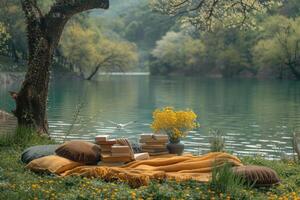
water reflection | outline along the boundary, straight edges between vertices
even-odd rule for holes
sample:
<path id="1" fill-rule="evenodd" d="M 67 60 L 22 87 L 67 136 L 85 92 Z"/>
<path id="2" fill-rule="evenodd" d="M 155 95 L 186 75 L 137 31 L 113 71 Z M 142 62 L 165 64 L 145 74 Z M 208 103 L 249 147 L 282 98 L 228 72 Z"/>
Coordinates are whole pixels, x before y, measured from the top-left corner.
<path id="1" fill-rule="evenodd" d="M 227 148 L 233 152 L 245 155 L 259 154 L 277 157 L 282 151 L 291 154 L 291 132 L 295 129 L 300 128 L 300 83 L 292 81 L 280 81 L 206 79 L 200 79 L 193 77 L 162 77 L 140 76 L 100 76 L 98 81 L 88 82 L 70 78 L 57 78 L 51 83 L 49 98 L 49 123 L 52 136 L 57 140 L 61 140 L 72 124 L 76 107 L 80 102 L 84 104 L 77 121 L 71 134 L 68 134 L 67 139 L 73 139 L 80 138 L 91 139 L 98 134 L 110 134 L 117 137 L 128 137 L 134 140 L 139 133 L 151 131 L 149 127 L 152 119 L 151 113 L 156 107 L 171 106 L 181 109 L 190 108 L 199 114 L 199 121 L 202 125 L 200 129 L 192 132 L 185 140 L 191 144 L 188 150 L 192 152 L 204 152 L 209 150 L 209 129 L 221 129 L 226 137 Z M 14 107 L 13 103 L 7 95 L 7 91 L 17 89 L 17 85 L 11 86 L 0 86 L 0 106 L 9 111 Z M 125 129 L 116 129 L 108 120 L 120 123 L 125 123 L 129 121 L 138 121 Z"/>

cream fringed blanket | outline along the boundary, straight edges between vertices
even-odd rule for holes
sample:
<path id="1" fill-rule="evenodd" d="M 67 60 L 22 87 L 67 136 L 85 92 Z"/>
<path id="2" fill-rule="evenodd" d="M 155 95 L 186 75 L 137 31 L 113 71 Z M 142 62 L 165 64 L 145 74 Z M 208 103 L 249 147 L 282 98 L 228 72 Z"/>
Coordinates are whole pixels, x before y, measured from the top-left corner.
<path id="1" fill-rule="evenodd" d="M 191 180 L 195 180 L 203 182 L 207 182 L 210 180 L 213 167 L 218 167 L 225 163 L 230 163 L 234 166 L 241 166 L 242 164 L 238 158 L 232 155 L 225 153 L 209 153 L 202 156 L 177 156 L 170 158 L 158 158 L 141 161 L 135 161 L 122 167 L 89 166 L 80 166 L 62 173 L 61 176 L 78 175 L 86 177 L 95 177 L 103 179 L 107 181 L 119 180 L 127 183 L 134 187 L 148 184 L 150 180 L 154 179 L 158 180 L 167 179 L 173 179 L 178 181 Z"/>

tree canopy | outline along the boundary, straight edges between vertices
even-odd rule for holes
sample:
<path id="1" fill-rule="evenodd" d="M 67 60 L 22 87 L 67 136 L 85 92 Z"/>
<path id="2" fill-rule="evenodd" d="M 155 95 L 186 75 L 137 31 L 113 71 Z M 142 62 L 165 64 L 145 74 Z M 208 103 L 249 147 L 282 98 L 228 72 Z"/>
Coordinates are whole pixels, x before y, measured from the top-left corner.
<path id="1" fill-rule="evenodd" d="M 266 12 L 269 7 L 276 5 L 280 5 L 281 1 L 279 0 L 266 0 L 264 1 L 252 0 L 190 0 L 151 0 L 151 5 L 158 11 L 174 16 L 182 16 L 181 22 L 191 24 L 199 28 L 205 29 L 214 27 L 216 25 L 221 24 L 225 27 L 233 27 L 241 25 L 253 25 L 254 23 L 253 17 L 259 12 Z"/>
<path id="2" fill-rule="evenodd" d="M 258 68 L 264 68 L 271 69 L 275 70 L 280 78 L 290 73 L 300 79 L 300 17 L 293 19 L 288 18 L 283 16 L 272 16 L 267 19 L 262 25 L 262 37 L 254 47 L 253 49 L 254 59 L 255 63 Z"/>
<path id="3" fill-rule="evenodd" d="M 283 1 L 279 0 L 266 0 L 262 1 L 250 0 L 235 0 L 231 1 L 219 0 L 129 0 L 125 2 L 120 0 L 111 1 L 111 10 L 103 12 L 99 11 L 84 12 L 74 17 L 67 26 L 60 45 L 54 55 L 55 69 L 63 69 L 83 73 L 87 76 L 94 71 L 97 62 L 111 51 L 116 51 L 119 56 L 122 48 L 131 55 L 122 55 L 130 60 L 117 59 L 125 64 L 121 65 L 108 63 L 98 71 L 149 71 L 155 74 L 165 74 L 180 73 L 204 76 L 222 76 L 226 77 L 245 76 L 255 76 L 285 78 L 295 78 L 298 67 L 285 64 L 287 60 L 281 59 L 285 53 L 284 49 L 296 53 L 298 36 L 295 22 L 300 15 L 300 1 L 296 0 Z M 5 55 L 11 57 L 16 61 L 25 59 L 28 54 L 26 39 L 26 33 L 22 8 L 18 0 L 2 0 L 0 4 L 0 21 L 10 36 L 1 49 L 8 49 Z M 37 4 L 42 13 L 47 13 L 55 1 L 51 0 L 37 0 Z M 289 33 L 284 33 L 287 24 L 292 24 Z M 170 39 L 175 36 L 181 38 L 175 42 Z M 288 41 L 279 43 L 278 38 L 283 41 L 286 36 Z M 105 44 L 109 47 L 107 51 L 102 51 Z M 298 65 L 294 57 L 292 64 Z"/>
<path id="4" fill-rule="evenodd" d="M 74 71 L 79 71 L 83 77 L 90 79 L 92 78 L 91 75 L 95 75 L 100 69 L 104 71 L 125 71 L 136 66 L 138 61 L 138 56 L 135 44 L 129 42 L 118 40 L 112 39 L 107 36 L 98 29 L 94 27 L 88 29 L 84 28 L 78 23 L 74 23 L 69 26 L 63 35 L 61 46 L 62 54 L 68 59 L 72 65 Z"/>
<path id="5" fill-rule="evenodd" d="M 196 40 L 187 34 L 183 32 L 178 32 L 180 33 L 170 31 L 162 39 L 157 42 L 156 48 L 152 52 L 152 56 L 156 59 L 160 61 L 152 64 L 156 65 L 161 66 L 160 71 L 156 72 L 153 71 L 153 73 L 169 73 L 171 67 L 173 71 L 182 71 L 187 74 L 195 73 L 196 66 L 200 65 L 203 60 L 205 48 L 203 42 L 200 40 Z"/>

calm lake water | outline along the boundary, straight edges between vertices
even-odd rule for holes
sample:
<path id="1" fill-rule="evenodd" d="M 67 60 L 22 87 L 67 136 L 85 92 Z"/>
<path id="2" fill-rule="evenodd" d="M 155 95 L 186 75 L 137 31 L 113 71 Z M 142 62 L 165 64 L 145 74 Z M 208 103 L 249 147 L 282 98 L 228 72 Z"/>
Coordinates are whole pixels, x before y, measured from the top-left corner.
<path id="1" fill-rule="evenodd" d="M 172 106 L 178 109 L 191 108 L 198 114 L 201 128 L 190 133 L 184 141 L 195 145 L 195 147 L 189 146 L 186 150 L 198 153 L 205 152 L 209 147 L 210 129 L 220 129 L 226 137 L 226 148 L 237 154 L 249 155 L 259 154 L 274 158 L 278 157 L 283 153 L 292 154 L 291 134 L 293 130 L 300 130 L 300 82 L 292 81 L 266 80 L 245 80 L 201 79 L 193 77 L 157 77 L 138 75 L 132 76 L 113 75 L 115 76 L 99 76 L 99 80 L 91 82 L 68 78 L 56 78 L 51 84 L 49 99 L 49 123 L 52 137 L 61 140 L 67 132 L 69 138 L 78 138 L 93 139 L 96 134 L 110 134 L 117 137 L 127 137 L 133 140 L 137 140 L 137 135 L 146 132 L 151 132 L 150 125 L 152 118 L 152 111 L 156 108 L 167 106 Z M 10 86 L 0 85 L 0 107 L 8 111 L 15 107 L 6 91 L 18 89 L 18 84 Z M 119 123 L 125 123 L 131 121 L 137 122 L 121 130 L 117 129 L 109 120 Z M 75 107 L 83 103 L 78 119 L 73 127 Z"/>

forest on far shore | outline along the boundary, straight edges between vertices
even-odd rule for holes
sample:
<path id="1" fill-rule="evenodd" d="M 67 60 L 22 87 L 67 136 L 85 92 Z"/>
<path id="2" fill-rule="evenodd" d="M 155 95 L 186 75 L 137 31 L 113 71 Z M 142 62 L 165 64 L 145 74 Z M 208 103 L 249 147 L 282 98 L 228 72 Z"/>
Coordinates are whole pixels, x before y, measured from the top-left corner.
<path id="1" fill-rule="evenodd" d="M 274 5 L 266 12 L 258 12 L 247 27 L 235 26 L 226 27 L 222 24 L 214 24 L 213 28 L 204 30 L 199 27 L 184 22 L 180 16 L 170 16 L 160 13 L 148 3 L 148 0 L 132 0 L 126 1 L 116 0 L 111 3 L 109 10 L 94 10 L 77 15 L 68 23 L 61 40 L 59 47 L 55 50 L 54 69 L 73 72 L 86 79 L 91 79 L 99 72 L 122 72 L 133 71 L 150 72 L 154 75 L 172 75 L 176 74 L 219 77 L 250 77 L 288 79 L 300 79 L 300 0 L 283 1 L 283 3 Z M 0 5 L 0 71 L 13 70 L 6 66 L 4 60 L 11 59 L 15 63 L 24 64 L 28 56 L 26 36 L 26 26 L 21 6 L 19 0 L 1 0 Z M 40 7 L 46 9 L 53 0 L 38 1 Z"/>

